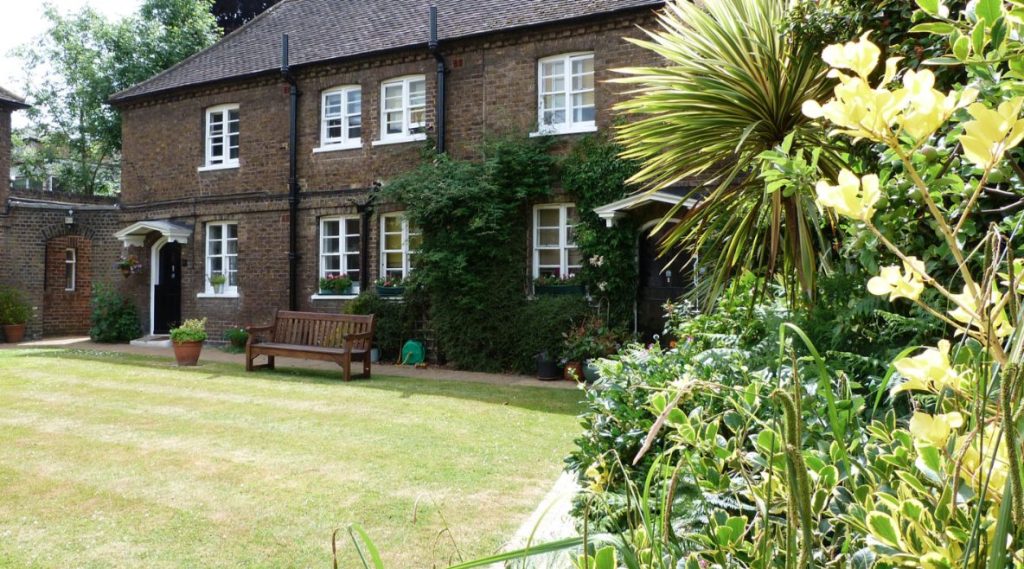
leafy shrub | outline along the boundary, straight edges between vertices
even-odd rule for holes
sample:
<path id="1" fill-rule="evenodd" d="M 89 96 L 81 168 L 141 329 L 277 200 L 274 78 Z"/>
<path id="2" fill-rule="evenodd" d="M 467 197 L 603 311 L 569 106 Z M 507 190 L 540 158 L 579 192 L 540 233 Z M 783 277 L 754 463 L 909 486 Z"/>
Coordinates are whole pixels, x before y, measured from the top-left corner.
<path id="1" fill-rule="evenodd" d="M 566 296 L 541 296 L 529 301 L 523 301 L 512 326 L 506 325 L 506 333 L 503 341 L 508 353 L 508 368 L 521 373 L 534 373 L 536 369 L 535 355 L 545 351 L 556 360 L 562 356 L 561 349 L 564 340 L 562 334 L 576 322 L 582 321 L 591 310 L 584 297 L 568 295 Z"/>
<path id="2" fill-rule="evenodd" d="M 0 324 L 4 325 L 19 324 L 26 324 L 31 317 L 32 311 L 31 307 L 20 291 L 8 287 L 0 288 Z"/>
<path id="3" fill-rule="evenodd" d="M 414 338 L 416 331 L 416 323 L 423 311 L 422 293 L 413 286 L 406 289 L 402 299 L 385 299 L 379 296 L 375 290 L 364 291 L 345 307 L 345 312 L 351 314 L 372 314 L 376 316 L 374 345 L 380 349 L 382 360 L 398 360 L 401 348 L 405 341 Z"/>
<path id="4" fill-rule="evenodd" d="M 176 343 L 191 342 L 201 342 L 207 339 L 206 327 L 207 318 L 201 319 L 190 319 L 186 320 L 178 327 L 171 329 L 170 334 L 171 341 Z"/>
<path id="5" fill-rule="evenodd" d="M 107 343 L 126 342 L 139 337 L 141 333 L 141 326 L 135 306 L 128 300 L 111 287 L 98 282 L 93 288 L 91 302 L 92 308 L 90 320 L 90 336 L 93 341 Z"/>
<path id="6" fill-rule="evenodd" d="M 228 343 L 228 345 L 236 350 L 244 349 L 249 337 L 249 333 L 245 329 L 239 328 L 230 328 L 224 332 L 223 337 Z"/>

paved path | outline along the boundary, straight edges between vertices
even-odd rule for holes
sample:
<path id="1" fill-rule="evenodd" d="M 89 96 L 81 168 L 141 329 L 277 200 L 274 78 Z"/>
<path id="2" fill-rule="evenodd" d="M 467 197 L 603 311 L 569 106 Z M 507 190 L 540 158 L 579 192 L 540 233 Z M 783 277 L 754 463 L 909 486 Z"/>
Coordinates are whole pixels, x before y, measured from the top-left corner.
<path id="1" fill-rule="evenodd" d="M 510 374 L 495 374 L 454 370 L 441 367 L 415 368 L 411 367 L 379 363 L 373 365 L 373 375 L 407 377 L 428 380 L 452 380 L 503 385 L 536 387 L 554 389 L 577 389 L 576 384 L 566 381 L 542 381 L 530 376 Z M 18 344 L 0 344 L 0 349 L 29 348 L 60 348 L 122 353 L 169 358 L 173 356 L 172 348 L 144 346 L 134 346 L 126 344 L 104 344 L 91 342 L 87 337 L 64 337 L 25 342 Z M 279 368 L 299 368 L 337 371 L 340 379 L 340 367 L 330 362 L 326 362 L 278 357 L 276 363 Z M 218 362 L 244 365 L 244 355 L 225 352 L 214 346 L 205 346 L 199 362 Z"/>

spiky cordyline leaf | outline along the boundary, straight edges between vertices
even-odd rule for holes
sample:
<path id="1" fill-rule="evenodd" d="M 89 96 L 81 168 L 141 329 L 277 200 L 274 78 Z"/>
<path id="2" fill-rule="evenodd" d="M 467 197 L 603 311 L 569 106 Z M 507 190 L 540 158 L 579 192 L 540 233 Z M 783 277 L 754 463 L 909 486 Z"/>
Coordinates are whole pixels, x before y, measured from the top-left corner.
<path id="1" fill-rule="evenodd" d="M 641 161 L 643 167 L 630 181 L 652 191 L 700 179 L 691 195 L 701 202 L 689 211 L 673 210 L 656 230 L 668 225 L 662 245 L 664 255 L 683 250 L 695 252 L 714 263 L 713 276 L 704 283 L 704 292 L 713 302 L 732 276 L 745 269 L 767 277 L 780 273 L 792 294 L 797 289 L 811 296 L 821 260 L 830 248 L 809 186 L 788 196 L 768 191 L 757 177 L 760 153 L 781 145 L 788 134 L 793 133 L 793 150 L 822 148 L 818 165 L 824 175 L 835 175 L 843 161 L 833 143 L 800 112 L 804 100 L 825 100 L 833 84 L 824 76 L 827 70 L 818 53 L 795 44 L 780 28 L 786 11 L 786 0 L 706 0 L 698 6 L 686 0 L 670 0 L 658 17 L 661 30 L 647 32 L 649 40 L 629 40 L 666 58 L 666 67 L 623 68 L 617 82 L 637 86 L 631 98 L 616 107 L 633 120 L 619 127 L 618 138 L 625 148 L 624 157 Z"/>

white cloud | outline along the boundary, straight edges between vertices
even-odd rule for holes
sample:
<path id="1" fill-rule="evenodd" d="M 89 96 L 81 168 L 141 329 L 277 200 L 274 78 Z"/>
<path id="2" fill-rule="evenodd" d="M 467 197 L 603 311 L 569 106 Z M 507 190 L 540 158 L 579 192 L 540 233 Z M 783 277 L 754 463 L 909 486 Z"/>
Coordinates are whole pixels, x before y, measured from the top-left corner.
<path id="1" fill-rule="evenodd" d="M 22 61 L 11 54 L 12 50 L 35 40 L 45 33 L 48 24 L 43 15 L 46 4 L 32 0 L 4 0 L 0 15 L 0 84 L 17 93 L 24 94 L 27 73 Z M 61 13 L 75 12 L 88 5 L 109 18 L 119 18 L 136 12 L 142 0 L 48 0 Z M 15 126 L 24 125 L 24 113 L 15 113 Z"/>

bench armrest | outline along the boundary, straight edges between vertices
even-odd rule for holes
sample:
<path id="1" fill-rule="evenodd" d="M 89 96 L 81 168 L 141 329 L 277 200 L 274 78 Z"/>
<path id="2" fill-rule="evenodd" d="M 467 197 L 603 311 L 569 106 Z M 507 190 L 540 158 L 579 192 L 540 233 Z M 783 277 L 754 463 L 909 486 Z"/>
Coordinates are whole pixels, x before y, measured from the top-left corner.
<path id="1" fill-rule="evenodd" d="M 265 326 L 248 326 L 244 328 L 249 335 L 245 345 L 249 346 L 253 344 L 254 337 L 259 333 L 271 332 L 275 329 L 275 325 L 269 325 Z"/>
<path id="2" fill-rule="evenodd" d="M 373 332 L 366 332 L 364 333 L 347 334 L 343 336 L 343 340 L 347 350 L 355 340 L 372 340 L 373 336 Z"/>

